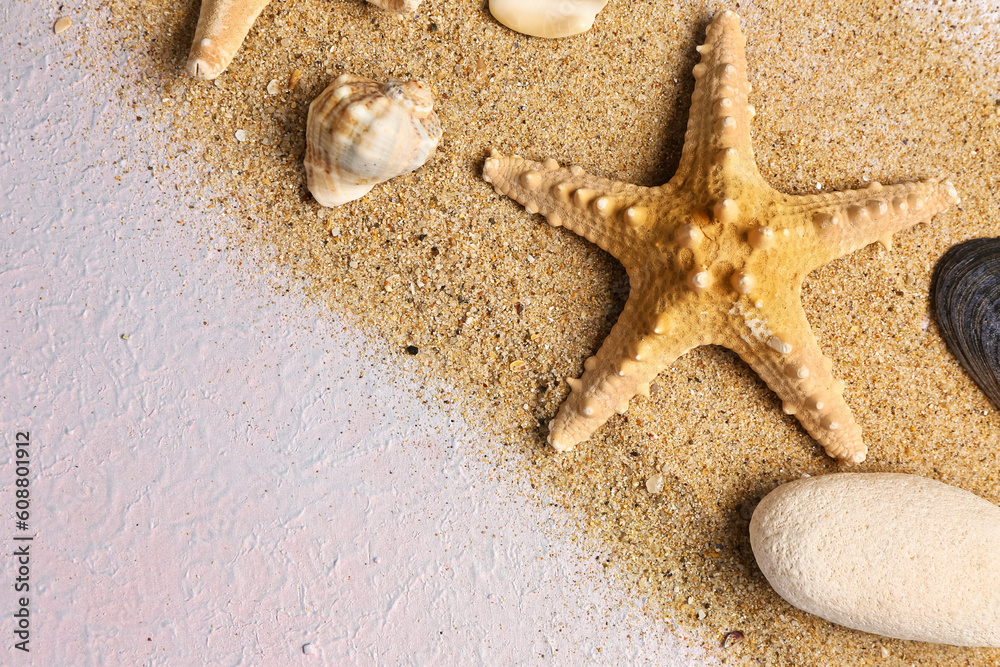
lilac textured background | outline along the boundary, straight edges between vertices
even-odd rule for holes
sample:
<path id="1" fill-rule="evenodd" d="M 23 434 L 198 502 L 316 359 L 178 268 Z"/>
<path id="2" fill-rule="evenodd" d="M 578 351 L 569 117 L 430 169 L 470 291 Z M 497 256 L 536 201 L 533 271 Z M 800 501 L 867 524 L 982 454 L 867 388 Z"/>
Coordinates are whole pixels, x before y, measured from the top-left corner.
<path id="1" fill-rule="evenodd" d="M 133 113 L 118 93 L 129 86 L 109 65 L 126 62 L 127 54 L 104 53 L 105 68 L 67 58 L 82 35 L 108 25 L 106 10 L 93 1 L 74 9 L 71 31 L 54 36 L 49 8 L 17 1 L 0 9 L 0 202 L 0 298 L 5 316 L 0 332 L 0 420 L 5 447 L 0 452 L 0 532 L 8 552 L 13 549 L 14 432 L 30 429 L 32 442 L 31 654 L 12 649 L 13 562 L 1 560 L 2 664 L 68 665 L 159 664 L 511 664 L 650 661 L 659 664 L 689 664 L 697 650 L 642 613 L 569 538 L 567 516 L 497 475 L 467 452 L 486 437 L 462 422 L 457 405 L 441 406 L 389 362 L 385 348 L 293 295 L 274 303 L 266 276 L 253 277 L 233 263 L 223 241 L 214 240 L 188 184 L 198 177 L 193 167 L 166 167 L 164 138 L 150 122 L 132 122 Z M 292 299 L 297 314 L 282 311 Z"/>

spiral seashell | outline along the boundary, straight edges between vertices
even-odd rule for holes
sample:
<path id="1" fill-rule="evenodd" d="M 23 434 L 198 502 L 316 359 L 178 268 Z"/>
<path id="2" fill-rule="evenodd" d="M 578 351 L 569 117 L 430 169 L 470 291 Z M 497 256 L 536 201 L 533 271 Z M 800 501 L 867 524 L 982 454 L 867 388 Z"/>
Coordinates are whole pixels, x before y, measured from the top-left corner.
<path id="1" fill-rule="evenodd" d="M 996 408 L 1000 410 L 1000 238 L 979 238 L 954 246 L 945 253 L 936 267 L 933 282 L 934 312 L 942 335 L 948 347 Z"/>
<path id="2" fill-rule="evenodd" d="M 416 169 L 426 162 L 434 152 L 442 133 L 439 120 L 432 108 L 433 96 L 429 86 L 419 81 L 378 83 L 369 79 L 347 74 L 339 77 L 310 104 L 307 125 L 307 144 L 304 162 L 309 190 L 321 205 L 332 207 L 360 198 L 378 184 Z"/>

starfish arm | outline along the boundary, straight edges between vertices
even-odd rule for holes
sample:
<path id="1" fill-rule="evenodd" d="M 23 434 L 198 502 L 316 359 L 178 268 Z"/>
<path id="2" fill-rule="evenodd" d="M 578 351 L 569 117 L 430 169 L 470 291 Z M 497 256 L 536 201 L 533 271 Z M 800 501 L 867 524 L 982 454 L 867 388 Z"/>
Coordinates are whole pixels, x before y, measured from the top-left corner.
<path id="1" fill-rule="evenodd" d="M 926 221 L 959 200 L 952 182 L 930 179 L 885 186 L 875 183 L 865 189 L 804 196 L 785 196 L 772 222 L 776 236 L 783 230 L 793 231 L 791 227 L 801 220 L 806 220 L 805 235 L 812 236 L 811 251 L 802 255 L 810 265 L 805 267 L 807 272 L 853 252 L 877 240 L 890 249 L 892 235 L 922 221 Z"/>
<path id="2" fill-rule="evenodd" d="M 226 69 L 240 47 L 253 24 L 270 0 L 203 0 L 196 30 L 186 67 L 187 73 L 196 78 L 206 80 L 215 79 Z"/>
<path id="3" fill-rule="evenodd" d="M 759 309 L 745 308 L 742 301 L 735 304 L 730 312 L 737 320 L 739 335 L 716 341 L 735 351 L 766 383 L 782 399 L 784 412 L 796 416 L 810 435 L 821 444 L 830 457 L 852 463 L 861 463 L 866 457 L 867 449 L 862 440 L 861 430 L 842 396 L 844 384 L 832 376 L 832 362 L 824 356 L 813 334 L 799 301 L 798 290 Z"/>
<path id="4" fill-rule="evenodd" d="M 692 190 L 703 190 L 708 197 L 715 200 L 736 199 L 741 192 L 764 185 L 755 161 L 749 129 L 756 110 L 749 102 L 751 87 L 748 79 L 744 37 L 739 26 L 739 18 L 735 12 L 727 10 L 720 13 L 707 28 L 705 43 L 696 48 L 702 57 L 693 69 L 695 83 L 680 162 L 676 173 L 669 183 L 677 187 Z"/>
<path id="5" fill-rule="evenodd" d="M 586 440 L 614 414 L 625 414 L 631 398 L 638 394 L 649 396 L 649 385 L 663 368 L 668 366 L 681 355 L 702 342 L 673 330 L 665 316 L 654 317 L 652 322 L 645 322 L 649 310 L 639 305 L 639 299 L 630 297 L 619 319 L 595 356 L 588 358 L 584 365 L 585 371 L 579 379 L 567 378 L 571 391 L 550 423 L 548 441 L 557 451 L 569 451 L 577 444 Z"/>
<path id="6" fill-rule="evenodd" d="M 563 226 L 597 245 L 619 259 L 637 242 L 647 221 L 648 206 L 657 195 L 662 197 L 667 191 L 663 188 L 650 188 L 617 182 L 588 174 L 579 167 L 562 168 L 552 159 L 540 163 L 513 157 L 493 155 L 484 162 L 483 179 L 492 184 L 498 193 L 508 196 L 522 204 L 529 213 L 542 213 L 553 227 Z"/>

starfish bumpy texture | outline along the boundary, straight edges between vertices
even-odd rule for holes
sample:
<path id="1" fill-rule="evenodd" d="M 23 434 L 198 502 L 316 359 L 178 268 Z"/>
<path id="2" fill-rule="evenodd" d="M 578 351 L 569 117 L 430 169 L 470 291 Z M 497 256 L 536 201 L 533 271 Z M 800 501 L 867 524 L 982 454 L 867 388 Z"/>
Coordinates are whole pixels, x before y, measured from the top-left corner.
<path id="1" fill-rule="evenodd" d="M 733 350 L 781 397 L 786 414 L 794 414 L 832 458 L 858 464 L 867 456 L 860 429 L 842 396 L 844 384 L 831 375 L 832 362 L 823 356 L 800 303 L 801 284 L 809 272 L 878 240 L 889 246 L 892 234 L 932 217 L 958 199 L 949 181 L 927 180 L 823 194 L 792 196 L 775 191 L 764 181 L 756 165 L 750 139 L 751 107 L 743 37 L 736 13 L 726 10 L 711 22 L 694 75 L 696 82 L 679 168 L 670 182 L 658 187 L 642 187 L 588 175 L 580 167 L 562 168 L 552 159 L 540 162 L 494 155 L 486 160 L 483 177 L 499 192 L 523 204 L 529 213 L 542 213 L 553 226 L 564 226 L 608 251 L 627 268 L 631 293 L 617 323 L 595 356 L 586 360 L 581 379 L 567 379 L 572 390 L 550 425 L 549 444 L 562 452 L 587 439 L 615 413 L 624 413 L 635 394 L 649 395 L 649 383 L 677 358 L 698 345 L 717 344 Z"/>

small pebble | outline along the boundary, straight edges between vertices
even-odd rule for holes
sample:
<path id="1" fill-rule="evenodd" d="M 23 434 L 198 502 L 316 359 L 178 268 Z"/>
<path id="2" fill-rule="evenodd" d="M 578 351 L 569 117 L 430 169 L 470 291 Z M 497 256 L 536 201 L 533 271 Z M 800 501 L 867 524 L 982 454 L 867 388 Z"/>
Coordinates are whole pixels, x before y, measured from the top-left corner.
<path id="1" fill-rule="evenodd" d="M 302 73 L 301 69 L 296 69 L 292 71 L 289 77 L 286 88 L 287 91 L 293 91 L 296 87 L 301 79 Z"/>
<path id="2" fill-rule="evenodd" d="M 60 34 L 64 32 L 69 29 L 72 25 L 72 20 L 67 17 L 61 17 L 54 23 L 53 30 L 55 34 Z"/>
<path id="3" fill-rule="evenodd" d="M 967 491 L 919 476 L 893 473 L 839 473 L 801 479 L 782 485 L 765 497 L 755 509 L 749 528 L 752 548 L 760 570 L 776 592 L 793 606 L 843 626 L 893 638 L 962 646 L 1000 647 L 1000 508 Z"/>
<path id="4" fill-rule="evenodd" d="M 242 129 L 240 129 L 235 132 L 235 137 L 238 141 L 242 142 L 246 141 L 247 137 L 245 131 Z"/>
<path id="5" fill-rule="evenodd" d="M 312 643 L 307 643 L 302 646 L 302 653 L 306 655 L 317 655 L 319 652 L 317 647 Z"/>
<path id="6" fill-rule="evenodd" d="M 664 487 L 664 479 L 662 473 L 656 473 L 647 477 L 645 484 L 646 490 L 651 494 L 657 494 L 662 492 Z"/>
<path id="7" fill-rule="evenodd" d="M 605 7 L 607 0 L 576 0 L 572 2 L 566 2 L 562 0 L 489 0 L 489 9 L 495 20 L 513 30 L 528 35 L 547 38 L 569 37 L 586 31 L 591 28 L 598 13 Z"/>
<path id="8" fill-rule="evenodd" d="M 268 94 L 273 96 L 278 94 L 280 91 L 280 85 L 277 79 L 272 79 L 268 84 L 266 88 Z"/>

